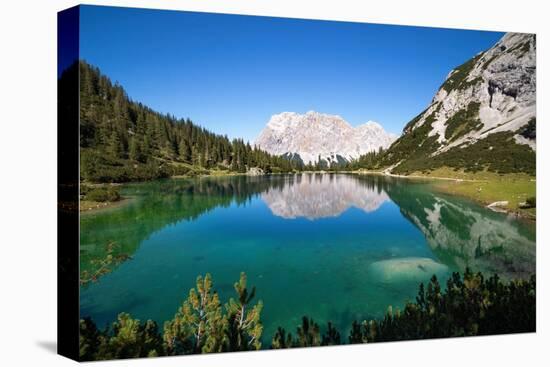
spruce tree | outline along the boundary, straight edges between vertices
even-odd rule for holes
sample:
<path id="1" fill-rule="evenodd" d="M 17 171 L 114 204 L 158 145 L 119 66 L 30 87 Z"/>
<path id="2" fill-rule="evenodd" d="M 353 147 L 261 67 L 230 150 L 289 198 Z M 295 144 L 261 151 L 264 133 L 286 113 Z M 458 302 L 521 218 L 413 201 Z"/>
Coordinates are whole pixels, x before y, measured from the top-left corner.
<path id="1" fill-rule="evenodd" d="M 226 321 L 223 317 L 220 301 L 217 293 L 212 290 L 212 281 L 209 273 L 205 277 L 199 276 L 196 282 L 196 288 L 191 289 L 188 297 L 175 315 L 173 320 L 166 322 L 164 326 L 164 338 L 165 344 L 169 353 L 177 354 L 186 353 L 195 353 L 218 352 L 222 351 L 225 336 L 224 331 Z"/>
<path id="2" fill-rule="evenodd" d="M 107 153 L 113 158 L 121 158 L 123 151 L 122 144 L 116 131 L 113 131 L 110 136 L 108 142 L 107 149 Z"/>
<path id="3" fill-rule="evenodd" d="M 237 292 L 238 298 L 236 299 L 231 298 L 225 307 L 227 311 L 229 348 L 234 351 L 238 350 L 261 349 L 261 343 L 260 339 L 262 334 L 263 328 L 260 319 L 261 311 L 264 305 L 260 300 L 254 307 L 250 304 L 255 295 L 256 289 L 254 286 L 250 292 L 247 288 L 247 279 L 246 274 L 242 271 L 239 281 L 234 284 L 235 291 Z"/>

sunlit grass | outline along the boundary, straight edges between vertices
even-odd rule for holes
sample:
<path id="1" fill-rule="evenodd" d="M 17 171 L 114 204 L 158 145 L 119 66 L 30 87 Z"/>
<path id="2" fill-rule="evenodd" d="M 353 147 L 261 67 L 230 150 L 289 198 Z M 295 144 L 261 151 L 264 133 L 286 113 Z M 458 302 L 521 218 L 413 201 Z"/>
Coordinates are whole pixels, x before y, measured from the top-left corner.
<path id="1" fill-rule="evenodd" d="M 527 198 L 536 196 L 536 182 L 535 177 L 523 173 L 501 174 L 485 171 L 475 173 L 458 171 L 445 167 L 426 173 L 418 174 L 429 177 L 448 178 L 454 178 L 458 180 L 443 180 L 433 183 L 436 189 L 452 194 L 468 197 L 486 205 L 498 201 L 508 201 L 507 210 L 518 211 L 529 216 L 535 216 L 536 212 L 535 208 L 524 209 L 520 208 L 520 204 L 525 202 Z"/>

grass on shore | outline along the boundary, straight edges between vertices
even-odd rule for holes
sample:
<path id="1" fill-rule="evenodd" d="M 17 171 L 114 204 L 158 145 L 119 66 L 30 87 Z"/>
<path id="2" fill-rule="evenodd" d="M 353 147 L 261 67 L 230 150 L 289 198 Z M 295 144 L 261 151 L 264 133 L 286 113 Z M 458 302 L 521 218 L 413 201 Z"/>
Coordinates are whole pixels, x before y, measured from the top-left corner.
<path id="1" fill-rule="evenodd" d="M 446 167 L 442 167 L 428 172 L 414 172 L 406 176 L 413 178 L 429 178 L 438 179 L 433 182 L 434 188 L 439 191 L 468 198 L 476 201 L 481 204 L 486 205 L 498 201 L 508 201 L 508 205 L 504 209 L 510 212 L 515 212 L 525 217 L 534 219 L 536 215 L 536 208 L 521 208 L 520 204 L 525 203 L 528 198 L 536 197 L 536 184 L 535 177 L 524 173 L 518 173 L 500 174 L 488 171 L 472 172 L 467 172 Z M 175 175 L 171 178 L 186 178 L 199 176 L 235 176 L 244 174 L 217 168 L 213 168 L 200 172 L 190 171 L 191 174 Z M 121 201 L 96 202 L 84 199 L 80 201 L 80 212 L 98 209 L 109 208 L 120 205 Z M 350 173 L 379 174 L 385 174 L 380 171 L 357 170 Z M 184 166 L 194 167 L 186 164 L 180 164 Z"/>
<path id="2" fill-rule="evenodd" d="M 416 175 L 427 177 L 439 177 L 453 178 L 457 180 L 438 180 L 433 184 L 436 189 L 446 193 L 457 195 L 469 198 L 486 205 L 498 201 L 508 201 L 507 210 L 518 213 L 529 218 L 535 218 L 536 214 L 536 208 L 520 209 L 520 204 L 526 202 L 527 198 L 536 197 L 536 184 L 535 177 L 523 173 L 501 174 L 486 171 L 473 173 L 469 172 L 458 171 L 448 168 L 440 168 L 428 173 L 413 173 Z"/>
<path id="3" fill-rule="evenodd" d="M 245 173 L 240 173 L 228 170 L 214 169 L 210 169 L 205 172 L 201 172 L 200 174 L 184 174 L 174 175 L 170 177 L 173 178 L 190 178 L 200 176 L 230 176 L 245 175 Z"/>
<path id="4" fill-rule="evenodd" d="M 120 191 L 118 185 L 110 184 L 103 184 L 81 183 L 80 188 L 80 203 L 79 208 L 80 212 L 85 212 L 97 209 L 109 208 L 117 206 L 124 202 L 124 198 L 120 195 Z"/>
<path id="5" fill-rule="evenodd" d="M 104 209 L 116 207 L 120 206 L 127 202 L 127 199 L 122 199 L 122 200 L 111 202 L 98 202 L 94 201 L 82 200 L 80 202 L 80 212 L 85 212 L 92 211 L 100 209 Z"/>

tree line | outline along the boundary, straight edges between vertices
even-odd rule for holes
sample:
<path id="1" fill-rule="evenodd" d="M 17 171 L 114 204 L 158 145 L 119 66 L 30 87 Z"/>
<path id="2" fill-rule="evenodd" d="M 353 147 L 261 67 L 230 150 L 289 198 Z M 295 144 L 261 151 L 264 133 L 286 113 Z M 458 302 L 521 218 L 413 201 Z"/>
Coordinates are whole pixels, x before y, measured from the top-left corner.
<path id="1" fill-rule="evenodd" d="M 104 182 L 115 182 L 152 179 L 177 174 L 195 173 L 194 168 L 198 168 L 198 173 L 203 173 L 210 169 L 222 169 L 238 172 L 246 172 L 248 168 L 257 167 L 268 173 L 273 172 L 288 172 L 299 167 L 291 160 L 272 155 L 240 139 L 231 140 L 226 136 L 215 134 L 197 125 L 189 119 L 178 118 L 169 114 L 161 114 L 142 104 L 131 100 L 121 85 L 114 83 L 97 68 L 84 61 L 80 61 L 77 68 L 73 68 L 72 72 L 78 72 L 80 80 L 80 126 L 81 174 L 86 180 Z M 63 77 L 70 77 L 67 72 Z"/>
<path id="2" fill-rule="evenodd" d="M 463 275 L 455 273 L 448 279 L 444 291 L 435 274 L 425 287 L 421 282 L 416 299 L 407 303 L 402 311 L 389 307 L 383 319 L 354 322 L 346 340 L 330 321 L 323 333 L 318 323 L 305 316 L 293 335 L 280 327 L 272 337 L 270 347 L 274 349 L 421 339 L 528 332 L 536 331 L 536 281 L 534 275 L 530 279 L 504 282 L 496 275 L 487 278 L 481 273 L 473 273 L 467 268 Z M 166 321 L 162 333 L 154 321 L 149 320 L 143 323 L 122 312 L 111 326 L 100 331 L 90 318 L 80 320 L 80 360 L 94 360 L 235 351 L 256 350 L 262 348 L 261 339 L 263 329 L 261 321 L 262 302 L 252 303 L 256 288 L 248 289 L 246 275 L 242 273 L 239 280 L 234 286 L 237 296 L 222 307 L 219 297 L 213 289 L 211 276 L 198 277 L 196 287 L 192 289 L 172 320 Z"/>
<path id="3" fill-rule="evenodd" d="M 178 118 L 170 114 L 163 114 L 155 111 L 139 102 L 131 100 L 122 86 L 116 82 L 114 83 L 96 67 L 82 60 L 61 76 L 68 79 L 71 73 L 77 73 L 80 81 L 80 125 L 81 175 L 83 179 L 93 182 L 115 182 L 142 181 L 178 175 L 208 174 L 209 170 L 218 169 L 241 173 L 245 173 L 249 168 L 256 167 L 262 169 L 264 173 L 280 173 L 298 171 L 329 170 L 334 171 L 373 167 L 381 152 L 368 153 L 351 162 L 339 158 L 332 163 L 320 158 L 315 162 L 306 164 L 297 156 L 288 154 L 281 156 L 272 155 L 241 139 L 230 139 L 226 136 L 213 133 L 195 123 L 188 118 Z"/>

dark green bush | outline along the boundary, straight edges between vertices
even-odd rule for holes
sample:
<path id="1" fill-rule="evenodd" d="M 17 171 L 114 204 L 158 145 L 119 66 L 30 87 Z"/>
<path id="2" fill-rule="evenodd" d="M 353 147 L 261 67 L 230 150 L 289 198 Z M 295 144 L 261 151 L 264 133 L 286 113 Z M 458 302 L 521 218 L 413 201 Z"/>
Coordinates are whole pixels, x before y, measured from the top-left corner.
<path id="1" fill-rule="evenodd" d="M 520 134 L 526 138 L 531 139 L 536 139 L 536 118 L 533 118 L 529 120 L 528 124 L 521 128 L 519 132 Z"/>
<path id="2" fill-rule="evenodd" d="M 528 332 L 534 332 L 536 328 L 536 281 L 534 276 L 527 280 L 502 281 L 497 275 L 486 277 L 480 273 L 474 273 L 467 269 L 464 274 L 455 273 L 442 285 L 434 275 L 426 285 L 420 284 L 416 299 L 406 304 L 403 310 L 389 308 L 383 319 L 353 321 L 348 339 L 349 344 L 391 341 Z M 193 319 L 193 307 L 181 308 L 172 320 L 165 324 L 163 334 L 152 320 L 143 323 L 122 312 L 110 328 L 99 331 L 91 319 L 86 318 L 80 321 L 80 356 L 82 360 L 91 360 L 230 351 L 235 351 L 261 348 L 258 342 L 254 348 L 248 348 L 249 343 L 242 344 L 242 340 L 257 341 L 261 335 L 260 304 L 247 309 L 254 314 L 247 320 L 254 320 L 256 326 L 247 330 L 239 329 L 234 314 L 228 311 L 245 309 L 242 305 L 249 302 L 256 290 L 249 294 L 246 287 L 246 277 L 242 273 L 241 281 L 234 286 L 239 293 L 238 301 L 230 301 L 226 308 L 229 313 L 225 316 L 227 323 L 219 322 L 224 317 L 222 312 L 201 313 L 213 326 L 207 332 L 210 342 L 199 345 L 195 332 L 189 333 L 187 328 L 180 328 L 181 324 Z M 344 344 L 339 332 L 330 321 L 324 333 L 314 319 L 304 316 L 294 335 L 279 327 L 273 336 L 271 345 L 272 349 Z M 200 276 L 197 281 L 198 286 L 204 284 L 205 294 L 213 294 L 211 279 L 207 277 L 204 282 Z M 201 308 L 198 298 L 190 297 L 188 301 Z M 218 301 L 211 301 L 214 308 L 221 311 L 221 305 Z M 187 322 L 191 328 L 196 327 L 196 323 Z M 243 331 L 255 333 L 253 338 Z"/>
<path id="3" fill-rule="evenodd" d="M 463 64 L 453 70 L 453 72 L 440 88 L 450 92 L 454 89 L 458 90 L 462 90 L 480 82 L 480 78 L 477 78 L 471 81 L 466 80 L 473 69 L 477 62 L 483 55 L 481 52 L 480 54 L 472 58 Z"/>
<path id="4" fill-rule="evenodd" d="M 529 197 L 528 199 L 527 197 L 526 203 L 529 208 L 535 208 L 536 206 L 536 197 Z"/>
<path id="5" fill-rule="evenodd" d="M 457 169 L 463 169 L 467 172 L 474 172 L 486 170 L 503 174 L 521 172 L 534 175 L 536 171 L 536 155 L 527 145 L 515 143 L 513 132 L 508 131 L 494 133 L 489 135 L 485 138 L 463 148 L 459 146 L 440 154 L 433 156 L 423 155 L 417 158 L 414 154 L 410 156 L 394 169 L 394 173 L 407 174 L 414 172 L 434 169 L 445 166 Z"/>
<path id="6" fill-rule="evenodd" d="M 113 186 L 107 187 L 88 188 L 84 196 L 85 200 L 99 202 L 112 202 L 120 200 L 121 197 L 118 188 Z"/>
<path id="7" fill-rule="evenodd" d="M 479 118 L 479 113 L 480 103 L 476 102 L 471 102 L 466 108 L 458 111 L 446 121 L 447 127 L 445 131 L 445 138 L 451 141 L 456 139 L 472 131 L 477 131 L 483 126 Z"/>

